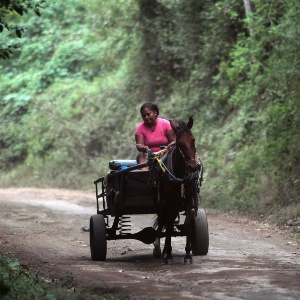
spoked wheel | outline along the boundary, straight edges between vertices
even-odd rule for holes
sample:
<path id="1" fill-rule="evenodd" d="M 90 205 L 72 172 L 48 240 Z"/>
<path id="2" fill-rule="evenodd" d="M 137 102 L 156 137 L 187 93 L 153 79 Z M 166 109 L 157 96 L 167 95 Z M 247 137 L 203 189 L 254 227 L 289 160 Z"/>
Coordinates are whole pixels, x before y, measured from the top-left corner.
<path id="1" fill-rule="evenodd" d="M 92 260 L 97 261 L 105 261 L 106 259 L 107 249 L 106 230 L 106 226 L 105 221 L 103 215 L 98 214 L 96 215 L 92 215 L 90 219 L 90 244 L 91 254 Z"/>
<path id="2" fill-rule="evenodd" d="M 193 255 L 207 255 L 209 246 L 209 241 L 208 224 L 206 214 L 204 210 L 205 209 L 199 209 L 197 213 L 197 214 L 193 220 L 193 229 L 191 242 L 192 250 Z"/>

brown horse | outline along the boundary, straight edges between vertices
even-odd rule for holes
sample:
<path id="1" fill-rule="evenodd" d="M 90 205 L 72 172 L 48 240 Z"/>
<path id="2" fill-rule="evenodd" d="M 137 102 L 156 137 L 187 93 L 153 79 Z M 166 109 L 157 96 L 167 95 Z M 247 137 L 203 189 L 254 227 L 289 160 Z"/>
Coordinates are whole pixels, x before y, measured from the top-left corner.
<path id="1" fill-rule="evenodd" d="M 160 173 L 157 185 L 157 218 L 155 222 L 155 227 L 157 227 L 157 237 L 154 243 L 153 255 L 157 258 L 161 257 L 160 240 L 163 229 L 165 229 L 165 245 L 163 251 L 163 259 L 166 264 L 173 264 L 171 238 L 176 221 L 181 211 L 185 212 L 184 230 L 186 234 L 186 245 L 185 249 L 186 253 L 184 260 L 185 264 L 192 264 L 191 249 L 191 240 L 193 224 L 192 223 L 198 208 L 198 200 L 197 195 L 198 191 L 196 182 L 199 174 L 199 165 L 200 161 L 197 155 L 195 145 L 195 139 L 191 131 L 193 124 L 193 120 L 190 116 L 188 123 L 170 121 L 171 126 L 176 136 L 176 142 L 174 148 L 168 152 L 167 157 L 164 163 L 165 171 Z"/>

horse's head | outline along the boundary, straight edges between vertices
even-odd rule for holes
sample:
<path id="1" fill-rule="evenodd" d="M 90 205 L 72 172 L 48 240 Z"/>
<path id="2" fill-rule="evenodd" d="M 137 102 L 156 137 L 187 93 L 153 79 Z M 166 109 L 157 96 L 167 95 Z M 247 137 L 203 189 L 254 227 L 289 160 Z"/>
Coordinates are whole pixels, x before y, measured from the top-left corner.
<path id="1" fill-rule="evenodd" d="M 170 120 L 170 123 L 173 130 L 176 136 L 176 149 L 178 149 L 182 156 L 185 161 L 187 168 L 187 172 L 192 173 L 196 171 L 198 167 L 196 159 L 195 139 L 191 131 L 191 129 L 193 125 L 193 119 L 194 118 L 190 117 L 188 123 L 186 124 L 183 122 L 178 122 Z"/>

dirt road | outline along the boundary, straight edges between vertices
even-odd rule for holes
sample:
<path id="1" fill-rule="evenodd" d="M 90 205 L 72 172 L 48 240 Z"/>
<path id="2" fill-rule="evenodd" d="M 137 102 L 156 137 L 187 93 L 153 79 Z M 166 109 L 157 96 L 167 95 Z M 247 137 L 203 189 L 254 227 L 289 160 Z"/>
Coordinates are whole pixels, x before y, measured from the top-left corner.
<path id="1" fill-rule="evenodd" d="M 47 278 L 54 280 L 65 280 L 72 277 L 75 290 L 89 289 L 101 293 L 108 291 L 117 293 L 125 298 L 136 299 L 182 299 L 300 299 L 300 242 L 285 238 L 278 232 L 258 223 L 216 215 L 208 214 L 210 237 L 210 247 L 208 255 L 194 257 L 193 265 L 183 265 L 185 238 L 179 237 L 173 238 L 174 265 L 167 266 L 152 257 L 152 246 L 133 240 L 109 241 L 107 259 L 104 263 L 91 261 L 89 245 L 89 233 L 81 230 L 82 225 L 88 225 L 90 216 L 96 212 L 94 194 L 75 191 L 32 189 L 0 189 L 0 251 L 10 253 L 11 257 L 18 258 L 26 270 L 38 271 Z M 136 216 L 131 226 L 143 228 L 152 223 L 153 216 Z"/>

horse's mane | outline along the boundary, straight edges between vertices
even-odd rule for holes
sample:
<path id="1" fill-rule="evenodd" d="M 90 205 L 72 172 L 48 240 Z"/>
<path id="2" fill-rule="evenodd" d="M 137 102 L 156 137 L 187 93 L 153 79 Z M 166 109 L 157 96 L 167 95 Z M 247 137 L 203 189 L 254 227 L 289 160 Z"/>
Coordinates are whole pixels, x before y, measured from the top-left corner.
<path id="1" fill-rule="evenodd" d="M 180 137 L 183 133 L 188 132 L 190 132 L 190 129 L 187 127 L 185 122 L 181 121 L 175 121 L 176 127 L 177 127 L 176 132 L 177 130 L 177 135 Z"/>

